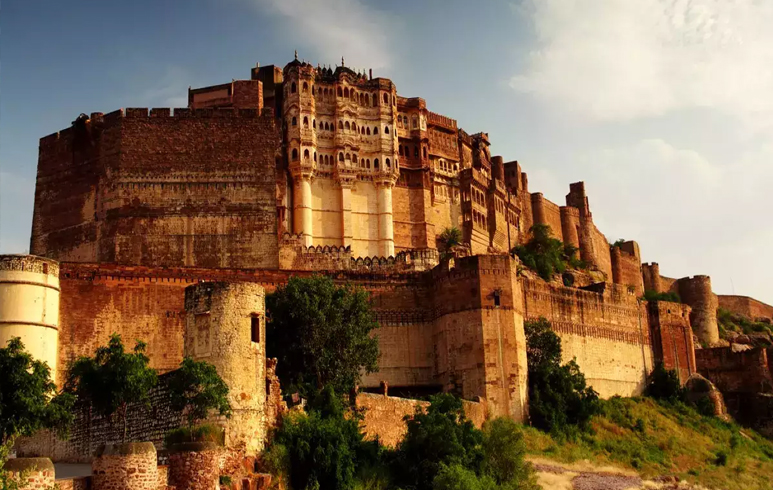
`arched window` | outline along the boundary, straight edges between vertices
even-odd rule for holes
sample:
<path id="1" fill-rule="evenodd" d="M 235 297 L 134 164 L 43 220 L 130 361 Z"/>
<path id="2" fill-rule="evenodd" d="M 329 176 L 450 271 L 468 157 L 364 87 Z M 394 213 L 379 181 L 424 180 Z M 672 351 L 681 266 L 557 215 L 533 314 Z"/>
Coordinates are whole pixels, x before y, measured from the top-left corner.
<path id="1" fill-rule="evenodd" d="M 423 158 L 426 159 L 427 157 L 427 148 L 425 147 L 423 147 Z"/>
<path id="2" fill-rule="evenodd" d="M 345 98 L 349 98 L 349 90 L 350 89 L 346 88 L 344 90 L 344 96 Z"/>
<path id="3" fill-rule="evenodd" d="M 388 100 L 388 95 L 389 94 L 385 93 L 383 95 L 383 102 L 386 104 L 388 104 L 389 98 Z"/>
<path id="4" fill-rule="evenodd" d="M 399 155 L 402 156 L 403 154 L 403 149 L 402 145 L 399 145 Z"/>
<path id="5" fill-rule="evenodd" d="M 391 159 L 387 158 L 386 157 L 385 162 L 387 168 L 391 168 L 391 165 L 390 160 Z"/>
<path id="6" fill-rule="evenodd" d="M 317 162 L 317 155 L 316 150 L 313 154 L 313 158 L 314 162 Z"/>
<path id="7" fill-rule="evenodd" d="M 310 154 L 308 149 L 307 149 L 305 150 L 304 151 L 304 159 L 308 159 L 310 155 Z"/>
<path id="8" fill-rule="evenodd" d="M 417 146 L 414 146 L 414 157 L 418 158 L 419 156 L 419 151 Z"/>
<path id="9" fill-rule="evenodd" d="M 308 92 L 308 84 L 305 82 L 304 81 L 302 88 L 303 86 L 303 92 Z"/>
<path id="10" fill-rule="evenodd" d="M 366 133 L 367 135 L 371 135 L 371 131 L 369 127 L 366 128 Z"/>
<path id="11" fill-rule="evenodd" d="M 357 132 L 357 128 L 356 123 L 352 123 L 352 130 L 356 132 Z"/>
<path id="12" fill-rule="evenodd" d="M 345 123 L 345 128 L 346 130 L 350 130 L 350 124 L 347 120 Z"/>
<path id="13" fill-rule="evenodd" d="M 341 121 L 339 121 L 339 130 L 343 130 L 344 129 L 343 122 Z"/>
<path id="14" fill-rule="evenodd" d="M 296 117 L 293 117 L 291 122 L 292 126 L 297 126 L 297 121 Z"/>
<path id="15" fill-rule="evenodd" d="M 291 85 L 291 93 L 296 93 L 297 91 L 296 83 L 294 81 Z"/>
<path id="16" fill-rule="evenodd" d="M 340 152 L 339 154 L 339 158 L 338 158 L 340 162 L 343 162 L 344 160 L 344 156 L 343 152 Z"/>
<path id="17" fill-rule="evenodd" d="M 378 169 L 379 167 L 379 163 L 378 159 L 374 159 L 374 169 Z"/>
<path id="18" fill-rule="evenodd" d="M 367 168 L 370 168 L 371 166 L 371 164 L 370 159 L 367 159 L 366 164 Z"/>
<path id="19" fill-rule="evenodd" d="M 339 97 L 343 96 L 342 88 L 339 86 L 337 89 L 337 94 Z"/>
<path id="20" fill-rule="evenodd" d="M 292 152 L 292 161 L 297 161 L 298 159 L 298 151 L 297 149 L 293 149 Z"/>
<path id="21" fill-rule="evenodd" d="M 312 121 L 312 126 L 315 130 L 316 128 L 316 121 L 314 118 Z"/>
<path id="22" fill-rule="evenodd" d="M 385 134 L 389 134 L 389 127 L 387 126 L 385 126 L 384 132 Z"/>
<path id="23" fill-rule="evenodd" d="M 377 98 L 377 94 L 373 94 L 372 97 L 372 106 L 376 107 L 378 104 Z"/>
<path id="24" fill-rule="evenodd" d="M 415 114 L 412 119 L 412 125 L 413 129 L 417 129 L 419 127 L 418 124 L 418 118 Z"/>
<path id="25" fill-rule="evenodd" d="M 303 123 L 304 128 L 308 128 L 308 117 L 304 116 Z"/>
<path id="26" fill-rule="evenodd" d="M 357 161 L 357 156 L 358 155 L 354 154 L 352 159 L 353 163 L 355 163 L 356 164 L 358 160 Z"/>
<path id="27" fill-rule="evenodd" d="M 378 135 L 379 134 L 378 127 L 374 127 L 373 132 L 374 135 Z"/>

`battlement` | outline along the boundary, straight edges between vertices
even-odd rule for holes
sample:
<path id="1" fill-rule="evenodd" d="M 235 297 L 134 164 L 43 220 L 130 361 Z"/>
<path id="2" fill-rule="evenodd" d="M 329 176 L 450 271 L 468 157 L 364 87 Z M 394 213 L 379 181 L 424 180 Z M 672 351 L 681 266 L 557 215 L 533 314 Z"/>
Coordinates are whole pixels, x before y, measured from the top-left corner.
<path id="1" fill-rule="evenodd" d="M 438 126 L 457 132 L 457 121 L 454 119 L 435 113 L 431 111 L 428 111 L 428 120 L 429 124 Z"/>

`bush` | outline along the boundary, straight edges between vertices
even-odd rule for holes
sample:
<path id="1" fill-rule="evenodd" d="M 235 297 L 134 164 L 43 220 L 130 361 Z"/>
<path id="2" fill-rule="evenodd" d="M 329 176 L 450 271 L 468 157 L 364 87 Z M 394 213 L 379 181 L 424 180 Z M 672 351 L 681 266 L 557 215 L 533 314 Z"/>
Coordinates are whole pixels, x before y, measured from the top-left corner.
<path id="1" fill-rule="evenodd" d="M 359 468 L 371 468 L 374 464 L 373 459 L 378 457 L 379 449 L 377 443 L 365 441 L 360 431 L 358 417 L 352 415 L 346 416 L 343 402 L 328 388 L 322 393 L 315 395 L 310 402 L 308 414 L 292 413 L 284 417 L 282 425 L 276 433 L 273 443 L 264 456 L 265 464 L 273 473 L 285 478 L 292 489 L 301 490 L 312 488 L 339 490 L 347 490 L 355 487 Z"/>
<path id="2" fill-rule="evenodd" d="M 435 478 L 443 466 L 458 465 L 479 474 L 483 460 L 482 442 L 484 436 L 465 416 L 461 400 L 449 394 L 440 394 L 432 397 L 428 409 L 417 406 L 415 414 L 406 417 L 407 433 L 396 450 L 393 473 L 400 484 L 407 488 L 420 490 L 431 489 Z"/>
<path id="3" fill-rule="evenodd" d="M 492 490 L 497 486 L 488 476 L 478 477 L 475 472 L 470 470 L 459 464 L 454 464 L 450 465 L 442 465 L 439 471 L 435 477 L 432 484 L 432 490 Z"/>
<path id="4" fill-rule="evenodd" d="M 532 237 L 526 244 L 517 246 L 512 250 L 519 258 L 525 266 L 537 272 L 545 281 L 550 281 L 556 273 L 561 274 L 569 267 L 583 268 L 587 265 L 577 258 L 577 248 L 570 245 L 565 245 L 559 240 L 552 237 L 550 227 L 546 225 L 534 225 L 530 230 Z"/>
<path id="5" fill-rule="evenodd" d="M 172 430 L 167 433 L 164 440 L 167 449 L 176 444 L 195 442 L 212 442 L 223 447 L 225 436 L 224 431 L 221 427 L 211 424 L 203 424 L 198 426 L 184 427 Z"/>
<path id="6" fill-rule="evenodd" d="M 650 376 L 648 384 L 645 390 L 645 395 L 655 399 L 673 402 L 682 401 L 686 401 L 686 391 L 682 388 L 676 371 L 665 369 L 662 363 L 658 363 Z"/>
<path id="7" fill-rule="evenodd" d="M 646 290 L 644 294 L 643 299 L 649 302 L 654 302 L 663 301 L 668 302 L 681 303 L 681 299 L 679 295 L 675 292 L 665 292 L 659 293 L 653 290 Z"/>
<path id="8" fill-rule="evenodd" d="M 484 475 L 496 484 L 508 489 L 516 490 L 538 489 L 533 476 L 533 470 L 530 464 L 524 461 L 524 456 L 526 449 L 523 438 L 523 434 L 519 425 L 510 418 L 500 417 L 486 422 L 483 427 L 483 444 L 484 460 L 482 470 Z"/>
<path id="9" fill-rule="evenodd" d="M 550 323 L 544 317 L 534 321 L 527 321 L 524 326 L 527 340 L 527 354 L 530 407 L 530 420 L 532 425 L 545 431 L 559 434 L 574 430 L 573 428 L 585 429 L 591 417 L 599 411 L 598 395 L 592 388 L 587 386 L 584 376 L 574 360 L 561 366 L 561 340 L 550 327 Z"/>

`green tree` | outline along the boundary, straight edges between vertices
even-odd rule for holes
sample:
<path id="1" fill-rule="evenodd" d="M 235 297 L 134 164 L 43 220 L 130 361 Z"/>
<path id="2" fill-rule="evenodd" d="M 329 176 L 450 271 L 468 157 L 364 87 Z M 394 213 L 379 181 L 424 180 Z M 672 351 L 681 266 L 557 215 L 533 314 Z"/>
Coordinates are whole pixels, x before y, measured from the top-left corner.
<path id="1" fill-rule="evenodd" d="M 662 301 L 680 303 L 681 301 L 680 296 L 675 292 L 663 292 L 659 293 L 653 290 L 646 290 L 643 296 L 643 299 L 650 302 L 655 302 Z"/>
<path id="2" fill-rule="evenodd" d="M 479 477 L 475 472 L 459 464 L 446 465 L 442 464 L 437 474 L 433 479 L 432 490 L 493 490 L 497 488 L 496 483 L 488 476 Z"/>
<path id="3" fill-rule="evenodd" d="M 285 286 L 281 286 L 266 298 L 268 315 L 267 332 L 267 356 L 278 358 L 277 373 L 286 392 L 297 391 L 307 396 L 330 385 L 337 394 L 348 394 L 359 381 L 362 372 L 371 373 L 376 371 L 379 354 L 377 337 L 371 334 L 378 326 L 370 307 L 367 294 L 364 290 L 348 285 L 336 286 L 331 278 L 322 275 L 308 278 L 292 277 Z"/>
<path id="4" fill-rule="evenodd" d="M 146 343 L 137 341 L 132 352 L 126 352 L 120 335 L 112 334 L 107 346 L 102 346 L 97 349 L 94 357 L 81 356 L 72 363 L 68 371 L 65 389 L 87 404 L 93 410 L 106 417 L 112 422 L 117 415 L 123 423 L 123 442 L 126 442 L 127 432 L 127 414 L 131 404 L 148 404 L 151 389 L 157 385 L 158 378 L 155 370 L 149 367 L 149 358 L 145 355 Z"/>
<path id="5" fill-rule="evenodd" d="M 25 350 L 20 338 L 14 337 L 8 341 L 7 346 L 0 349 L 0 446 L 10 445 L 17 436 L 30 436 L 40 429 L 47 428 L 54 429 L 63 437 L 67 435 L 67 431 L 73 419 L 72 412 L 74 397 L 68 393 L 57 394 L 55 384 L 50 378 L 50 369 L 46 363 L 36 360 Z"/>
<path id="6" fill-rule="evenodd" d="M 184 414 L 187 420 L 189 430 L 196 423 L 207 418 L 211 412 L 215 411 L 222 416 L 230 417 L 232 409 L 228 397 L 229 388 L 220 376 L 213 365 L 203 361 L 196 361 L 189 357 L 185 357 L 178 369 L 169 374 L 168 382 L 171 409 Z"/>
<path id="7" fill-rule="evenodd" d="M 446 227 L 438 238 L 438 246 L 441 257 L 441 260 L 451 256 L 453 248 L 460 245 L 462 242 L 462 234 L 458 227 Z"/>
<path id="8" fill-rule="evenodd" d="M 585 264 L 580 260 L 576 258 L 577 248 L 570 245 L 565 245 L 562 241 L 555 238 L 551 235 L 551 228 L 547 225 L 537 224 L 530 228 L 531 238 L 525 245 L 518 245 L 512 250 L 519 258 L 526 267 L 537 272 L 545 281 L 550 281 L 556 273 L 562 273 L 569 267 L 584 268 Z"/>
<path id="9" fill-rule="evenodd" d="M 685 391 L 682 387 L 677 374 L 675 370 L 666 370 L 662 363 L 658 362 L 650 376 L 644 393 L 651 398 L 672 402 L 685 401 Z"/>
<path id="10" fill-rule="evenodd" d="M 586 384 L 585 378 L 574 360 L 561 366 L 561 346 L 560 339 L 552 330 L 547 320 L 541 318 L 535 321 L 527 321 L 524 326 L 527 340 L 527 353 L 530 419 L 532 425 L 543 430 L 559 434 L 572 427 L 585 428 L 591 417 L 599 411 L 598 394 Z"/>
<path id="11" fill-rule="evenodd" d="M 414 414 L 405 418 L 407 427 L 406 435 L 397 448 L 394 463 L 394 475 L 403 487 L 418 490 L 427 490 L 433 488 L 433 481 L 444 466 L 458 465 L 479 475 L 484 456 L 482 447 L 483 435 L 464 414 L 462 400 L 448 393 L 433 396 L 430 401 L 430 405 L 425 409 L 418 405 Z"/>

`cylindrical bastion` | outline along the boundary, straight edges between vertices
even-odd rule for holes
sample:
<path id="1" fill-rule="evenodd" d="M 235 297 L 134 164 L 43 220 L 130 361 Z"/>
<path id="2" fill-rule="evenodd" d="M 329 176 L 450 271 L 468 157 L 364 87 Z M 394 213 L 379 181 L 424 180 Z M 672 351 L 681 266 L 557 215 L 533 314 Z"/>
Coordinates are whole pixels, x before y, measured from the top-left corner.
<path id="1" fill-rule="evenodd" d="M 0 255 L 0 347 L 5 347 L 11 338 L 19 336 L 25 348 L 36 360 L 45 361 L 51 370 L 51 380 L 56 380 L 58 345 L 59 302 L 60 295 L 59 278 L 59 266 L 56 261 L 29 255 Z"/>
<path id="2" fill-rule="evenodd" d="M 92 490 L 154 490 L 158 487 L 157 464 L 157 452 L 152 442 L 140 442 L 142 443 L 110 444 L 101 447 L 97 452 L 92 462 Z"/>
<path id="3" fill-rule="evenodd" d="M 169 448 L 169 484 L 179 489 L 198 490 L 218 490 L 219 484 L 221 448 L 211 442 L 199 442 L 197 443 L 184 443 L 175 445 Z"/>
<path id="4" fill-rule="evenodd" d="M 26 473 L 26 478 L 21 483 L 19 490 L 49 490 L 54 487 L 55 473 L 54 465 L 49 458 L 15 458 L 7 461 L 2 468 L 16 477 Z"/>

